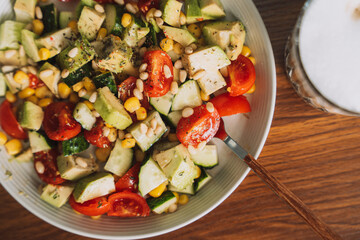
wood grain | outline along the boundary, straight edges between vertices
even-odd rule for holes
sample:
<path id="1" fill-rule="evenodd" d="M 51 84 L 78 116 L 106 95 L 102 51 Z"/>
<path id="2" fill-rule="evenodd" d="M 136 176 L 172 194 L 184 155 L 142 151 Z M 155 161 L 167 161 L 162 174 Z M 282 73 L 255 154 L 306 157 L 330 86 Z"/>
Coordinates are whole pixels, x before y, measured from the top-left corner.
<path id="1" fill-rule="evenodd" d="M 285 76 L 283 55 L 286 41 L 304 1 L 264 0 L 254 0 L 263 18 L 271 39 L 275 55 L 277 76 L 277 99 L 274 119 L 267 142 L 258 160 L 263 165 L 301 199 L 321 218 L 346 240 L 360 240 L 360 118 L 331 115 L 317 111 L 306 104 L 297 96 Z M 275 240 L 301 240 L 318 239 L 316 234 L 254 174 L 250 174 L 234 193 L 216 209 L 201 219 L 179 230 L 151 239 L 180 239 L 209 239 L 214 240 L 235 239 L 256 240 L 260 239 Z M 6 240 L 48 239 L 59 240 L 85 240 L 86 238 L 71 234 L 58 229 L 37 218 L 20 206 L 1 186 L 0 188 L 0 238 Z"/>

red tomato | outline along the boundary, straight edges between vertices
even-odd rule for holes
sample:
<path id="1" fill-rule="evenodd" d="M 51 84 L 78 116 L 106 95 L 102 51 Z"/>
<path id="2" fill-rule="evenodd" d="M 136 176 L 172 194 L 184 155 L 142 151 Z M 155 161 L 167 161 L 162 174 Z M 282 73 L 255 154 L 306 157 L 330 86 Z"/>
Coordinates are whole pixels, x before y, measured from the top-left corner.
<path id="1" fill-rule="evenodd" d="M 137 78 L 131 76 L 125 80 L 118 85 L 118 97 L 123 103 L 129 98 L 134 96 L 133 91 L 136 87 L 136 82 Z M 143 108 L 149 109 L 150 105 L 148 99 L 149 98 L 144 97 L 140 102 Z"/>
<path id="2" fill-rule="evenodd" d="M 100 148 L 106 148 L 110 146 L 111 144 L 109 140 L 106 136 L 103 135 L 103 128 L 105 125 L 105 124 L 102 118 L 97 118 L 96 122 L 92 129 L 90 131 L 86 130 L 84 132 L 84 136 L 87 141 L 91 144 L 96 146 Z"/>
<path id="3" fill-rule="evenodd" d="M 147 71 L 149 74 L 148 80 L 144 81 L 144 92 L 150 97 L 160 97 L 166 94 L 170 89 L 171 84 L 173 80 L 173 65 L 170 56 L 166 52 L 159 50 L 155 50 L 153 51 L 149 51 L 144 54 L 143 62 L 148 64 Z M 171 72 L 171 76 L 169 78 L 165 78 L 164 69 L 165 64 L 168 66 Z"/>
<path id="4" fill-rule="evenodd" d="M 34 153 L 34 165 L 35 167 L 37 162 L 41 162 L 43 165 L 45 170 L 41 174 L 36 171 L 40 179 L 45 182 L 50 184 L 54 184 L 55 185 L 60 184 L 66 181 L 65 179 L 61 178 L 59 171 L 58 173 L 57 160 L 57 156 L 59 155 L 56 149 L 52 149 L 48 151 L 43 151 Z"/>
<path id="5" fill-rule="evenodd" d="M 77 203 L 74 198 L 72 194 L 69 199 L 69 203 L 72 208 L 76 211 L 82 214 L 89 216 L 96 216 L 104 214 L 108 212 L 110 208 L 110 205 L 106 197 L 99 197 L 85 202 L 81 204 L 82 203 Z"/>
<path id="6" fill-rule="evenodd" d="M 12 110 L 12 108 L 11 103 L 6 100 L 5 99 L 0 106 L 0 124 L 2 129 L 10 136 L 14 138 L 21 139 L 26 139 L 28 138 L 27 134 L 23 128 L 21 127 L 16 118 Z"/>
<path id="7" fill-rule="evenodd" d="M 209 101 L 214 104 L 214 106 L 217 110 L 220 116 L 221 117 L 234 115 L 240 113 L 247 113 L 251 111 L 250 105 L 245 96 L 241 96 L 231 97 L 229 93 L 225 93 L 220 95 L 219 95 Z"/>
<path id="8" fill-rule="evenodd" d="M 247 92 L 253 85 L 255 81 L 256 75 L 255 68 L 252 62 L 246 57 L 242 55 L 238 55 L 240 56 L 228 66 L 229 77 L 228 80 L 228 91 L 230 92 L 230 96 L 238 96 L 243 94 Z"/>
<path id="9" fill-rule="evenodd" d="M 31 73 L 28 73 L 29 79 L 29 87 L 35 89 L 39 87 L 41 87 L 45 85 L 43 81 L 42 81 L 35 75 Z"/>
<path id="10" fill-rule="evenodd" d="M 131 217 L 142 216 L 142 217 L 149 216 L 150 212 L 150 209 L 145 199 L 136 193 L 135 193 L 128 191 L 124 191 L 122 192 L 116 193 L 109 196 L 108 200 L 111 206 L 110 209 L 107 214 L 109 216 L 127 217 Z"/>
<path id="11" fill-rule="evenodd" d="M 43 126 L 45 131 L 47 135 L 50 139 L 58 141 L 62 141 L 70 139 L 78 135 L 81 131 L 81 125 L 72 117 L 74 107 L 73 104 L 64 102 L 54 102 L 45 109 Z"/>
<path id="12" fill-rule="evenodd" d="M 205 104 L 200 106 L 193 109 L 194 113 L 190 117 L 186 118 L 181 118 L 178 124 L 176 133 L 178 138 L 181 143 L 187 147 L 190 145 L 197 147 L 199 143 L 204 142 L 202 141 L 208 142 L 212 139 L 218 130 L 220 123 L 220 117 L 218 112 L 215 108 L 212 113 L 208 111 Z"/>
<path id="13" fill-rule="evenodd" d="M 141 11 L 141 12 L 146 13 L 152 8 L 160 9 L 159 8 L 159 0 L 139 0 L 138 5 L 138 6 Z"/>
<path id="14" fill-rule="evenodd" d="M 122 191 L 127 190 L 134 192 L 137 192 L 138 186 L 138 176 L 140 169 L 140 163 L 136 163 L 130 170 L 116 182 L 116 191 L 118 192 Z"/>

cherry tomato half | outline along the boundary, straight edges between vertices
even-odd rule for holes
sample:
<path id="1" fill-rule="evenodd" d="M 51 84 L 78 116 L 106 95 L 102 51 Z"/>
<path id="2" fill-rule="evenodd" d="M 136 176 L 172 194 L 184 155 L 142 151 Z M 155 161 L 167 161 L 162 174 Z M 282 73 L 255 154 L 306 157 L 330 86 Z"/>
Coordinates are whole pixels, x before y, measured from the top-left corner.
<path id="1" fill-rule="evenodd" d="M 29 79 L 29 87 L 35 89 L 39 87 L 41 87 L 45 85 L 43 81 L 42 81 L 35 75 L 31 73 L 28 73 Z"/>
<path id="2" fill-rule="evenodd" d="M 43 127 L 47 135 L 50 139 L 58 141 L 62 141 L 70 139 L 78 135 L 81 131 L 81 126 L 73 117 L 74 104 L 63 102 L 54 102 L 45 108 Z"/>
<path id="3" fill-rule="evenodd" d="M 109 196 L 108 201 L 109 202 L 111 207 L 107 214 L 109 216 L 128 217 L 132 217 L 143 216 L 141 217 L 149 216 L 150 212 L 150 209 L 145 199 L 136 193 L 135 193 L 128 191 L 124 191 L 122 192 L 116 193 Z"/>
<path id="4" fill-rule="evenodd" d="M 139 0 L 138 5 L 138 6 L 141 11 L 141 12 L 146 13 L 152 8 L 160 9 L 159 8 L 159 0 Z"/>
<path id="5" fill-rule="evenodd" d="M 220 117 L 218 112 L 215 108 L 213 112 L 208 111 L 205 104 L 200 106 L 193 109 L 194 113 L 190 117 L 186 118 L 181 118 L 178 124 L 176 133 L 178 138 L 181 143 L 187 147 L 190 145 L 197 147 L 199 143 L 204 142 L 202 141 L 208 142 L 212 139 L 218 130 L 220 123 Z"/>
<path id="6" fill-rule="evenodd" d="M 48 151 L 43 151 L 34 153 L 34 166 L 36 166 L 37 162 L 41 162 L 44 167 L 44 172 L 40 173 L 36 171 L 40 179 L 45 182 L 50 184 L 54 184 L 55 185 L 60 184 L 66 181 L 65 179 L 61 178 L 59 171 L 58 173 L 57 161 L 57 157 L 59 154 L 56 149 L 52 149 Z"/>
<path id="7" fill-rule="evenodd" d="M 131 76 L 125 80 L 118 85 L 118 96 L 122 103 L 126 103 L 124 102 L 129 98 L 134 96 L 133 92 L 136 87 L 136 82 L 137 78 Z M 149 103 L 148 98 L 144 97 L 140 102 L 142 107 L 143 107 L 147 109 L 151 108 Z"/>
<path id="8" fill-rule="evenodd" d="M 97 118 L 96 122 L 92 129 L 90 131 L 86 130 L 84 132 L 84 136 L 87 141 L 91 144 L 96 146 L 100 148 L 106 148 L 110 146 L 112 144 L 111 143 L 107 137 L 103 135 L 103 127 L 106 125 L 101 117 Z"/>
<path id="9" fill-rule="evenodd" d="M 89 216 L 96 216 L 104 214 L 108 212 L 110 208 L 110 205 L 106 197 L 99 197 L 85 202 L 81 204 L 82 203 L 77 203 L 74 198 L 72 194 L 69 199 L 69 203 L 72 208 L 76 211 L 82 214 Z"/>
<path id="10" fill-rule="evenodd" d="M 137 192 L 138 186 L 138 176 L 140 169 L 140 163 L 136 163 L 133 167 L 128 170 L 128 172 L 117 181 L 115 187 L 116 185 L 116 191 L 118 192 L 122 191 L 127 190 L 134 192 Z"/>
<path id="11" fill-rule="evenodd" d="M 228 66 L 229 77 L 228 78 L 228 92 L 230 92 L 230 96 L 238 96 L 243 94 L 247 92 L 253 85 L 255 81 L 256 77 L 255 67 L 254 66 L 252 62 L 246 57 L 242 55 L 238 55 L 240 56 Z"/>
<path id="12" fill-rule="evenodd" d="M 144 54 L 143 62 L 148 64 L 147 71 L 149 74 L 148 80 L 144 81 L 144 91 L 148 97 L 160 97 L 165 95 L 170 89 L 171 84 L 173 80 L 173 65 L 170 56 L 165 52 L 161 50 L 156 50 L 152 51 L 149 51 Z M 171 72 L 171 76 L 167 78 L 165 77 L 164 68 L 166 65 Z"/>
<path id="13" fill-rule="evenodd" d="M 5 99 L 0 106 L 0 124 L 2 129 L 10 136 L 14 138 L 21 139 L 26 139 L 28 138 L 27 134 L 23 128 L 21 127 L 16 118 L 12 110 L 12 108 L 11 103 L 6 100 Z"/>
<path id="14" fill-rule="evenodd" d="M 225 93 L 212 98 L 210 101 L 214 106 L 217 110 L 221 118 L 222 117 L 229 116 L 241 113 L 247 113 L 251 111 L 250 105 L 245 96 L 241 96 L 231 97 L 229 93 Z"/>

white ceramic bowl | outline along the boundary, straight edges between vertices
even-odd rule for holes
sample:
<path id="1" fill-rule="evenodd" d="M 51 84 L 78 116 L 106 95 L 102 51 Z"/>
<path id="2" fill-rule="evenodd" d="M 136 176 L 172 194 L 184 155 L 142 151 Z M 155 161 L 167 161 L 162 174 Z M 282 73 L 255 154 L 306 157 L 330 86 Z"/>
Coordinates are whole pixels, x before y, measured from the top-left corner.
<path id="1" fill-rule="evenodd" d="M 32 163 L 20 164 L 16 162 L 7 162 L 8 157 L 3 148 L 0 154 L 1 167 L 0 174 L 0 182 L 11 195 L 30 212 L 47 222 L 66 231 L 89 237 L 103 239 L 136 239 L 160 235 L 183 227 L 195 221 L 211 211 L 229 196 L 239 185 L 249 172 L 249 168 L 240 160 L 222 143 L 216 139 L 214 141 L 219 147 L 220 164 L 209 172 L 214 177 L 196 196 L 191 197 L 188 204 L 179 208 L 177 212 L 171 214 L 155 215 L 145 218 L 137 218 L 127 219 L 104 217 L 99 221 L 95 221 L 88 217 L 75 214 L 68 204 L 59 209 L 51 206 L 41 200 L 37 189 L 41 183 L 34 170 Z M 270 127 L 274 110 L 276 90 L 276 77 L 273 53 L 267 32 L 260 16 L 255 6 L 251 0 L 222 0 L 228 15 L 235 17 L 243 22 L 247 30 L 246 44 L 251 48 L 253 55 L 256 59 L 257 88 L 255 92 L 249 99 L 252 107 L 252 111 L 248 118 L 242 115 L 224 119 L 228 133 L 254 156 L 258 157 L 267 137 Z M 1 0 L 0 7 L 0 21 L 12 18 L 12 8 L 9 0 Z M 14 174 L 11 180 L 6 180 L 5 170 L 8 170 Z M 20 196 L 19 191 L 25 192 Z"/>

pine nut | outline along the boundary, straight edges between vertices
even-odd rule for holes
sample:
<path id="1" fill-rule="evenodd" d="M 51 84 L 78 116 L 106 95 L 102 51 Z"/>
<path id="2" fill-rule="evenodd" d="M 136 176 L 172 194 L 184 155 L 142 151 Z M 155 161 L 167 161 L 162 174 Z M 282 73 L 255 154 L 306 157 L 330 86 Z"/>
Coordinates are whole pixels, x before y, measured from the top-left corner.
<path id="1" fill-rule="evenodd" d="M 149 22 L 151 18 L 154 18 L 154 12 L 157 10 L 154 8 L 152 8 L 147 12 L 145 17 L 147 22 Z"/>
<path id="2" fill-rule="evenodd" d="M 139 68 L 139 72 L 145 72 L 148 66 L 148 64 L 146 63 L 145 63 L 141 64 L 141 66 Z"/>
<path id="3" fill-rule="evenodd" d="M 196 148 L 194 146 L 190 145 L 189 144 L 188 149 L 189 153 L 192 154 L 196 154 L 198 152 Z"/>
<path id="4" fill-rule="evenodd" d="M 97 92 L 93 92 L 90 97 L 89 100 L 91 103 L 95 103 L 95 102 L 97 98 Z"/>
<path id="5" fill-rule="evenodd" d="M 149 128 L 146 134 L 146 136 L 150 138 L 151 137 L 154 135 L 154 132 L 152 128 Z"/>
<path id="6" fill-rule="evenodd" d="M 14 56 L 17 52 L 16 50 L 8 50 L 6 51 L 5 52 L 5 58 L 8 59 Z"/>
<path id="7" fill-rule="evenodd" d="M 45 170 L 45 167 L 43 163 L 39 161 L 38 160 L 35 164 L 35 168 L 36 170 L 39 174 L 43 174 Z"/>
<path id="8" fill-rule="evenodd" d="M 177 69 L 182 69 L 183 67 L 182 61 L 181 60 L 177 60 L 174 64 L 174 67 Z"/>
<path id="9" fill-rule="evenodd" d="M 100 117 L 100 114 L 95 110 L 93 110 L 92 113 L 93 116 L 96 117 Z"/>
<path id="10" fill-rule="evenodd" d="M 14 71 L 16 68 L 14 66 L 10 66 L 6 65 L 1 68 L 1 69 L 3 73 L 8 73 Z"/>
<path id="11" fill-rule="evenodd" d="M 194 50 L 198 49 L 197 48 L 197 45 L 194 43 L 190 44 L 189 47 L 190 47 Z"/>
<path id="12" fill-rule="evenodd" d="M 70 73 L 68 69 L 64 69 L 61 73 L 61 77 L 63 78 L 67 78 L 68 77 Z"/>
<path id="13" fill-rule="evenodd" d="M 129 139 L 133 138 L 132 134 L 130 133 L 126 133 L 124 137 L 126 138 L 124 139 Z"/>
<path id="14" fill-rule="evenodd" d="M 175 203 L 171 205 L 170 205 L 168 209 L 168 212 L 171 213 L 175 212 L 177 209 L 177 204 Z"/>
<path id="15" fill-rule="evenodd" d="M 75 161 L 77 165 L 78 165 L 83 168 L 86 168 L 88 165 L 86 161 L 81 157 L 77 157 Z"/>
<path id="16" fill-rule="evenodd" d="M 24 47 L 21 45 L 19 48 L 19 55 L 22 57 L 26 55 L 26 53 Z"/>
<path id="17" fill-rule="evenodd" d="M 87 93 L 88 92 L 84 89 L 82 89 L 78 92 L 78 96 L 80 97 L 84 97 Z"/>
<path id="18" fill-rule="evenodd" d="M 126 10 L 131 13 L 134 14 L 138 13 L 137 12 L 136 9 L 132 4 L 128 3 L 125 5 Z"/>
<path id="19" fill-rule="evenodd" d="M 37 64 L 30 58 L 28 58 L 27 61 L 28 64 L 33 66 Z"/>
<path id="20" fill-rule="evenodd" d="M 154 17 L 160 18 L 162 15 L 162 11 L 157 9 L 154 13 Z"/>
<path id="21" fill-rule="evenodd" d="M 202 151 L 205 147 L 206 145 L 206 141 L 201 141 L 203 142 L 200 142 L 197 148 L 198 151 Z"/>
<path id="22" fill-rule="evenodd" d="M 161 126 L 159 125 L 158 125 L 155 130 L 156 131 L 154 131 L 156 135 L 160 134 L 162 131 L 163 130 Z"/>
<path id="23" fill-rule="evenodd" d="M 153 131 L 156 127 L 158 123 L 157 119 L 153 118 L 150 122 L 151 129 L 153 129 Z"/>
<path id="24" fill-rule="evenodd" d="M 105 11 L 103 6 L 99 4 L 96 4 L 94 8 L 95 8 L 96 11 L 100 13 L 104 13 Z"/>
<path id="25" fill-rule="evenodd" d="M 38 5 L 35 9 L 35 14 L 38 19 L 42 19 L 43 18 L 43 14 L 41 9 Z"/>
<path id="26" fill-rule="evenodd" d="M 185 108 L 182 112 L 182 117 L 187 118 L 191 116 L 192 114 L 193 116 L 194 110 L 191 108 Z"/>
<path id="27" fill-rule="evenodd" d="M 122 5 L 124 5 L 125 4 L 124 0 L 114 0 L 117 4 Z"/>
<path id="28" fill-rule="evenodd" d="M 168 65 L 164 65 L 164 72 L 165 78 L 170 78 L 172 75 L 171 71 Z"/>
<path id="29" fill-rule="evenodd" d="M 139 76 L 141 80 L 142 79 L 143 80 L 147 80 L 149 76 L 150 75 L 146 72 L 141 72 Z"/>
<path id="30" fill-rule="evenodd" d="M 110 128 L 109 128 L 105 126 L 105 127 L 102 128 L 103 135 L 106 137 L 108 136 L 110 132 Z"/>
<path id="31" fill-rule="evenodd" d="M 214 112 L 215 109 L 213 104 L 210 102 L 209 101 L 206 105 L 206 107 L 207 111 L 211 113 Z"/>
<path id="32" fill-rule="evenodd" d="M 170 92 L 174 95 L 177 94 L 178 90 L 178 85 L 176 81 L 173 81 L 171 84 L 170 88 Z"/>
<path id="33" fill-rule="evenodd" d="M 28 66 L 28 71 L 33 74 L 36 75 L 37 73 L 37 69 L 36 68 L 32 66 Z"/>
<path id="34" fill-rule="evenodd" d="M 145 53 L 147 50 L 147 48 L 145 47 L 143 47 L 139 49 L 139 53 L 140 57 L 143 57 Z"/>
<path id="35" fill-rule="evenodd" d="M 202 69 L 198 71 L 193 75 L 193 79 L 196 80 L 200 79 L 205 76 L 206 73 L 205 70 Z"/>
<path id="36" fill-rule="evenodd" d="M 133 92 L 134 96 L 140 100 L 144 99 L 143 98 L 143 95 L 141 91 L 137 88 L 135 88 Z"/>
<path id="37" fill-rule="evenodd" d="M 187 77 L 187 73 L 186 70 L 180 70 L 179 75 L 179 79 L 181 83 L 185 82 Z"/>
<path id="38" fill-rule="evenodd" d="M 41 71 L 39 75 L 40 79 L 45 79 L 53 75 L 54 73 L 54 71 L 50 69 L 46 69 L 48 70 L 43 70 L 42 73 Z"/>
<path id="39" fill-rule="evenodd" d="M 225 67 L 224 67 L 220 69 L 220 73 L 221 73 L 223 77 L 228 77 L 228 69 L 226 65 Z"/>
<path id="40" fill-rule="evenodd" d="M 28 72 L 28 68 L 27 67 L 23 67 L 21 68 L 20 69 L 20 70 L 27 74 Z"/>
<path id="41" fill-rule="evenodd" d="M 144 84 L 142 80 L 141 79 L 137 79 L 136 84 L 137 90 L 138 88 L 140 92 L 143 92 L 144 88 Z"/>
<path id="42" fill-rule="evenodd" d="M 118 130 L 118 138 L 121 140 L 125 138 L 125 132 L 122 130 Z"/>
<path id="43" fill-rule="evenodd" d="M 185 48 L 185 53 L 188 54 L 192 54 L 193 52 L 193 48 L 188 46 L 188 47 Z"/>
<path id="44" fill-rule="evenodd" d="M 99 69 L 99 68 L 96 62 L 94 61 L 96 60 L 92 60 L 92 67 L 94 71 L 95 69 L 95 71 Z"/>
<path id="45" fill-rule="evenodd" d="M 117 138 L 117 132 L 115 128 L 111 128 L 113 129 L 110 129 L 110 134 L 109 132 L 108 138 L 110 142 L 115 142 Z"/>
<path id="46" fill-rule="evenodd" d="M 142 134 L 146 134 L 148 130 L 148 128 L 146 124 L 142 123 L 140 125 L 140 131 Z"/>
<path id="47" fill-rule="evenodd" d="M 164 24 L 164 20 L 163 19 L 158 17 L 159 18 L 155 18 L 156 23 L 159 27 L 163 25 Z"/>
<path id="48" fill-rule="evenodd" d="M 76 57 L 77 53 L 78 55 L 79 50 L 76 46 L 75 48 L 71 49 L 68 54 L 69 57 L 72 58 Z"/>

